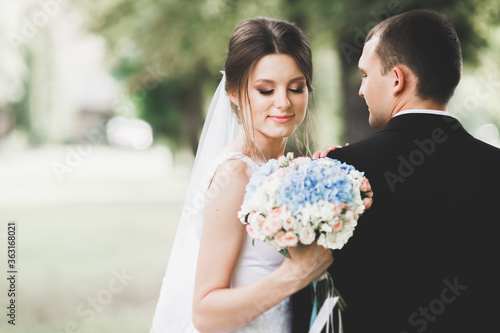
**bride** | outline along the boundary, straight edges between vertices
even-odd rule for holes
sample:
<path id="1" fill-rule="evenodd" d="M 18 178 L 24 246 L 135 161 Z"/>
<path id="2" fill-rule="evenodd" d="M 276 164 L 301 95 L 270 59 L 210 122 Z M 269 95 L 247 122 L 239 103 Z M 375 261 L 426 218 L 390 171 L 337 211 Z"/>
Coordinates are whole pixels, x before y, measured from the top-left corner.
<path id="1" fill-rule="evenodd" d="M 230 38 L 224 76 L 214 97 L 203 130 L 184 209 L 176 236 L 153 322 L 151 333 L 176 332 L 291 332 L 292 313 L 289 297 L 322 275 L 333 261 L 331 252 L 315 244 L 289 249 L 292 259 L 286 259 L 267 244 L 257 241 L 253 244 L 237 215 L 243 201 L 246 186 L 252 173 L 269 160 L 283 155 L 287 138 L 292 135 L 305 118 L 311 89 L 312 64 L 310 47 L 302 31 L 289 22 L 263 18 L 257 18 L 241 22 Z"/>

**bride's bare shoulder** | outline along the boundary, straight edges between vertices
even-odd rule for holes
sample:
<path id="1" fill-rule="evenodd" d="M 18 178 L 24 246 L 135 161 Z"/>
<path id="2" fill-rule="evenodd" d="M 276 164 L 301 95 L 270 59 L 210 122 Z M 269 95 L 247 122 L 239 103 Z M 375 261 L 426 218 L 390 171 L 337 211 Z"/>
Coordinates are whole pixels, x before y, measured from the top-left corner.
<path id="1" fill-rule="evenodd" d="M 226 160 L 219 165 L 213 177 L 209 188 L 213 188 L 215 184 L 219 188 L 223 187 L 230 191 L 239 190 L 244 189 L 248 183 L 251 175 L 251 171 L 247 163 L 240 159 L 235 158 L 231 158 Z"/>

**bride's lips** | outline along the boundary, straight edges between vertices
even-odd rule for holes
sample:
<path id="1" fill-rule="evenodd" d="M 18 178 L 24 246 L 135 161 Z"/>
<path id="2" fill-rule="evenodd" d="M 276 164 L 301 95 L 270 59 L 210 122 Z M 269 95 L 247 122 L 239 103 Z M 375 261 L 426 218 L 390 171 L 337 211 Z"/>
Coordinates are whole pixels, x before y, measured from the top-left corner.
<path id="1" fill-rule="evenodd" d="M 269 119 L 277 123 L 282 124 L 286 123 L 290 121 L 294 118 L 295 115 L 284 115 L 282 116 L 268 116 Z"/>

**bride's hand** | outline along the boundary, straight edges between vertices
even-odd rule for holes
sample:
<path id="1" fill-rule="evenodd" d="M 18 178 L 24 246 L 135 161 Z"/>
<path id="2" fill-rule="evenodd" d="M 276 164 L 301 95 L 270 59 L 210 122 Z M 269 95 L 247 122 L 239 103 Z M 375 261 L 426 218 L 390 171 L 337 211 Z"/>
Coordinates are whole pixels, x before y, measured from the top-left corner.
<path id="1" fill-rule="evenodd" d="M 318 158 L 322 158 L 326 157 L 329 152 L 339 148 L 342 148 L 342 146 L 338 145 L 333 145 L 326 147 L 316 151 L 313 155 L 312 158 L 313 160 Z M 346 146 L 350 145 L 348 144 L 350 143 L 346 143 Z"/>
<path id="2" fill-rule="evenodd" d="M 288 247 L 291 259 L 285 259 L 284 265 L 286 265 L 290 270 L 290 277 L 299 281 L 304 287 L 306 286 L 321 276 L 333 262 L 333 256 L 331 250 L 330 250 L 318 245 L 315 241 L 313 244 L 308 245 L 298 244 L 297 247 Z"/>

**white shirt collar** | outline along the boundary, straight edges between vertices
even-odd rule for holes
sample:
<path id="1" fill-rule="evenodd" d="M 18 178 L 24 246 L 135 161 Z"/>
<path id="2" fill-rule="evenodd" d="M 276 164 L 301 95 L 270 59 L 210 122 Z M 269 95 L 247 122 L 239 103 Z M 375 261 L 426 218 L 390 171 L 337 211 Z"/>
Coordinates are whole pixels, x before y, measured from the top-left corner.
<path id="1" fill-rule="evenodd" d="M 425 109 L 411 109 L 409 110 L 404 110 L 399 112 L 395 114 L 393 118 L 400 115 L 411 114 L 429 114 L 445 116 L 449 116 L 455 118 L 450 112 L 446 111 L 437 110 Z"/>

